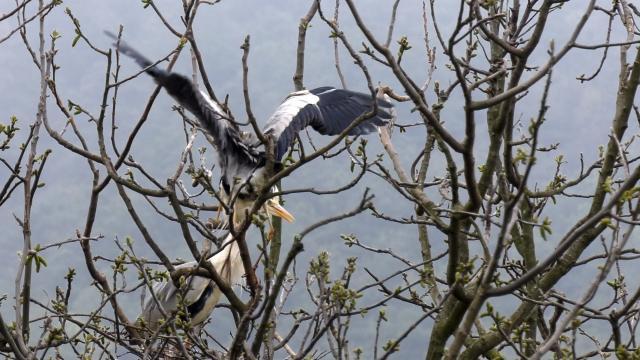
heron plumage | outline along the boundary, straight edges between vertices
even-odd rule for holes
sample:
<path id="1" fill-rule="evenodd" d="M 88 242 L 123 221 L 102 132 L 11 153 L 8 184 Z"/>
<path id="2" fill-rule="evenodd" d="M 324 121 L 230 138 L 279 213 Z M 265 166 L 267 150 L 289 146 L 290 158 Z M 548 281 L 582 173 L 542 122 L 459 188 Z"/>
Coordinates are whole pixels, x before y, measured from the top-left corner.
<path id="1" fill-rule="evenodd" d="M 374 99 L 369 95 L 348 90 L 332 88 L 327 86 L 309 90 L 298 91 L 290 94 L 276 110 L 267 122 L 263 132 L 274 137 L 277 141 L 275 159 L 280 160 L 294 140 L 298 132 L 309 126 L 322 135 L 337 135 L 349 127 L 354 120 L 372 109 Z M 367 119 L 351 129 L 348 135 L 362 135 L 375 131 L 376 127 L 386 125 L 391 116 L 386 109 L 391 108 L 392 104 L 382 99 L 377 99 L 378 110 L 371 118 Z"/>
<path id="2" fill-rule="evenodd" d="M 164 318 L 163 312 L 169 316 L 178 309 L 179 301 L 179 295 L 182 294 L 183 302 L 187 309 L 191 318 L 191 324 L 195 326 L 200 324 L 207 320 L 221 296 L 221 291 L 211 279 L 195 275 L 187 278 L 185 282 L 187 287 L 184 292 L 177 288 L 172 281 L 154 282 L 151 287 L 156 299 L 148 293 L 144 295 L 141 315 L 149 329 L 154 330 L 158 328 L 160 320 Z M 219 275 L 228 283 L 232 285 L 238 282 L 244 274 L 244 269 L 240 260 L 239 247 L 230 233 L 225 240 L 220 251 L 208 260 Z M 197 262 L 193 261 L 176 266 L 177 269 L 197 267 Z"/>
<path id="3" fill-rule="evenodd" d="M 275 159 L 279 162 L 293 142 L 298 132 L 309 126 L 323 135 L 337 135 L 350 126 L 353 121 L 373 108 L 374 100 L 377 104 L 377 112 L 372 116 L 351 129 L 348 135 L 360 135 L 372 132 L 379 126 L 386 125 L 391 117 L 390 110 L 394 105 L 383 99 L 374 99 L 371 95 L 352 91 L 325 86 L 319 88 L 294 92 L 288 95 L 269 119 L 263 130 L 264 135 L 273 136 L 276 142 Z M 219 154 L 219 160 L 224 181 L 230 186 L 238 179 L 250 180 L 245 172 L 253 172 L 265 163 L 265 153 L 261 145 L 243 139 L 238 129 L 220 105 L 203 92 L 185 76 L 161 70 L 124 41 L 120 40 L 118 44 L 121 53 L 131 57 L 169 93 L 177 102 L 196 116 L 202 126 L 212 135 Z"/>
<path id="4" fill-rule="evenodd" d="M 217 150 L 218 161 L 222 170 L 223 183 L 228 188 L 237 183 L 239 177 L 241 182 L 252 172 L 264 162 L 264 152 L 249 142 L 244 141 L 240 132 L 223 108 L 205 92 L 200 90 L 191 80 L 182 75 L 161 69 L 148 59 L 123 40 L 119 40 L 118 48 L 121 53 L 132 58 L 139 65 L 160 85 L 182 106 L 196 117 L 201 126 L 212 136 L 214 144 Z M 110 37 L 115 38 L 113 34 L 106 32 Z"/>
<path id="5" fill-rule="evenodd" d="M 239 223 L 258 196 L 272 174 L 266 166 L 266 156 L 263 144 L 257 143 L 244 137 L 221 105 L 212 99 L 187 77 L 161 69 L 120 39 L 117 44 L 121 53 L 132 58 L 183 107 L 192 113 L 198 120 L 201 126 L 213 137 L 221 170 L 222 196 L 225 201 L 234 199 L 234 225 Z M 321 134 L 336 135 L 349 128 L 355 120 L 375 108 L 376 112 L 350 129 L 348 135 L 360 135 L 372 132 L 379 126 L 386 125 L 391 118 L 392 104 L 383 99 L 375 98 L 370 95 L 331 87 L 321 87 L 316 89 L 299 91 L 290 94 L 278 107 L 265 126 L 262 133 L 273 138 L 276 144 L 274 158 L 279 162 L 292 144 L 298 132 L 309 126 Z M 192 324 L 203 323 L 208 317 L 222 294 L 212 281 L 204 277 L 192 276 L 188 280 L 189 287 L 183 295 L 185 303 L 192 316 Z M 178 291 L 172 282 L 156 283 L 153 289 L 158 299 L 148 298 L 144 305 L 142 316 L 151 328 L 156 328 L 162 316 L 161 306 L 168 315 L 178 308 Z M 237 246 L 232 238 L 228 247 L 209 260 L 216 270 L 230 282 L 237 281 L 244 273 Z M 282 208 L 277 215 L 291 222 L 294 217 Z M 227 261 L 229 266 L 225 269 L 223 260 Z M 196 266 L 193 262 L 182 266 Z M 266 201 L 278 201 L 275 197 Z"/>

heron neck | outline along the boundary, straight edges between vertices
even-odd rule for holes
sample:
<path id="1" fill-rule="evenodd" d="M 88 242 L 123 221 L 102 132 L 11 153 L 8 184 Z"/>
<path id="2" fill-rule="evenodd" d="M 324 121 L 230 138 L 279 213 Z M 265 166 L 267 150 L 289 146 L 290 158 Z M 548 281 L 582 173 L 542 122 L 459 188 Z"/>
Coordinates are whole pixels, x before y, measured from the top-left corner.
<path id="1" fill-rule="evenodd" d="M 225 238 L 221 244 L 222 252 L 230 253 L 231 251 L 232 253 L 231 248 L 235 248 L 239 247 L 233 236 L 230 232 Z"/>
<path id="2" fill-rule="evenodd" d="M 240 249 L 232 234 L 228 234 L 222 244 L 222 250 L 212 258 L 210 260 L 216 269 L 225 280 L 232 284 L 238 281 L 244 273 L 242 262 L 240 255 Z"/>

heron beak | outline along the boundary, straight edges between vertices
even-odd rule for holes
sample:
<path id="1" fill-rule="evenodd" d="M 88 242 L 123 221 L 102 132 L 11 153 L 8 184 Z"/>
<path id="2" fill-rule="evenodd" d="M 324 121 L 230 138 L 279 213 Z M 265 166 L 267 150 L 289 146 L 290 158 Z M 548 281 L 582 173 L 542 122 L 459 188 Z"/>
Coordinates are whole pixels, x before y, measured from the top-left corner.
<path id="1" fill-rule="evenodd" d="M 295 219 L 295 217 L 279 204 L 276 202 L 268 202 L 267 206 L 269 211 L 272 215 L 277 216 L 285 220 L 290 223 L 292 223 Z"/>

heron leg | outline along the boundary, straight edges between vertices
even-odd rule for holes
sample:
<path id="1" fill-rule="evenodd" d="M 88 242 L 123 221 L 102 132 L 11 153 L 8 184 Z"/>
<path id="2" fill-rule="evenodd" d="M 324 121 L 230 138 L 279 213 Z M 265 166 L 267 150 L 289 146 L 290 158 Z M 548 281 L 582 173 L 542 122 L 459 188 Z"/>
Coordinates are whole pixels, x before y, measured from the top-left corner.
<path id="1" fill-rule="evenodd" d="M 268 231 L 267 238 L 267 242 L 269 242 L 275 237 L 276 233 L 276 229 L 274 227 L 270 227 Z"/>
<path id="2" fill-rule="evenodd" d="M 273 218 L 267 212 L 268 217 L 269 229 L 268 228 L 267 238 L 267 242 L 269 242 L 274 238 L 276 234 L 276 230 L 273 223 Z"/>

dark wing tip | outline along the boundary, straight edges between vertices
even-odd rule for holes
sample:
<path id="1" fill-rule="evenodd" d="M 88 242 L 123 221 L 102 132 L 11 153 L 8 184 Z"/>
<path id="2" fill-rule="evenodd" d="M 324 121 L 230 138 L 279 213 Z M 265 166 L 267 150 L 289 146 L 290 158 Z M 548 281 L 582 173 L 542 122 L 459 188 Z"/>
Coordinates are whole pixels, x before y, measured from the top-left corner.
<path id="1" fill-rule="evenodd" d="M 387 125 L 393 117 L 391 113 L 393 107 L 392 103 L 385 99 L 380 97 L 374 97 L 369 93 L 364 93 L 343 89 L 336 89 L 329 87 L 323 87 L 310 91 L 321 99 L 318 104 L 322 113 L 322 122 L 326 134 L 332 135 L 340 132 L 351 124 L 352 121 L 362 114 L 371 110 L 374 103 L 377 104 L 377 112 L 370 118 L 365 120 L 350 131 L 350 135 L 359 135 L 369 133 L 375 131 L 377 127 Z M 322 133 L 319 129 L 315 129 Z"/>
<path id="2" fill-rule="evenodd" d="M 109 37 L 114 40 L 117 40 L 117 36 L 115 34 L 108 30 L 104 30 L 103 33 Z"/>
<path id="3" fill-rule="evenodd" d="M 309 90 L 309 92 L 315 95 L 320 95 L 326 92 L 330 91 L 335 90 L 341 93 L 348 94 L 352 97 L 355 98 L 364 105 L 369 105 L 372 101 L 372 96 L 367 93 L 362 93 L 345 89 L 338 89 L 334 87 L 330 86 L 324 86 Z M 379 107 L 388 108 L 394 107 L 393 103 L 383 98 L 379 97 L 376 99 Z"/>
<path id="4" fill-rule="evenodd" d="M 107 30 L 104 30 L 105 35 L 109 37 L 114 40 L 113 46 L 118 48 L 119 52 L 133 59 L 137 64 L 143 68 L 146 68 L 152 65 L 153 63 L 143 55 L 131 46 L 124 40 L 120 38 L 113 33 Z M 155 77 L 157 76 L 159 70 L 155 67 L 147 69 L 147 73 Z"/>

